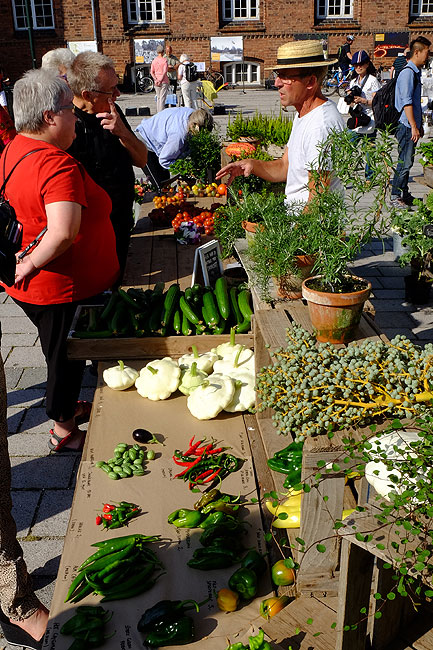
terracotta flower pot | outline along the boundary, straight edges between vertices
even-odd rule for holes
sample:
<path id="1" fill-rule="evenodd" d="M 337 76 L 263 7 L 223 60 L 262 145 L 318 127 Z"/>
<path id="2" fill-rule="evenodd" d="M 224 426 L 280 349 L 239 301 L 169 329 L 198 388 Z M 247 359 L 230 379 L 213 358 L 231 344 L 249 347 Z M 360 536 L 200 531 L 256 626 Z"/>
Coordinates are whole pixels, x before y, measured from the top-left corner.
<path id="1" fill-rule="evenodd" d="M 330 293 L 316 290 L 309 287 L 309 283 L 320 278 L 320 276 L 314 276 L 313 278 L 309 278 L 302 283 L 302 296 L 307 300 L 311 322 L 315 330 L 317 340 L 322 342 L 339 343 L 346 343 L 352 341 L 355 337 L 356 329 L 360 321 L 364 303 L 368 299 L 371 289 L 371 283 L 354 275 L 354 279 L 365 284 L 365 289 L 347 293 Z"/>
<path id="2" fill-rule="evenodd" d="M 247 242 L 249 243 L 254 236 L 256 231 L 261 225 L 261 224 L 244 220 L 241 223 L 242 228 L 245 230 L 245 234 Z"/>
<path id="3" fill-rule="evenodd" d="M 280 298 L 291 300 L 300 299 L 302 296 L 302 283 L 306 278 L 310 277 L 311 271 L 314 265 L 315 261 L 314 257 L 306 255 L 297 255 L 296 264 L 300 270 L 300 276 L 289 274 L 275 280 L 277 284 L 277 293 Z"/>

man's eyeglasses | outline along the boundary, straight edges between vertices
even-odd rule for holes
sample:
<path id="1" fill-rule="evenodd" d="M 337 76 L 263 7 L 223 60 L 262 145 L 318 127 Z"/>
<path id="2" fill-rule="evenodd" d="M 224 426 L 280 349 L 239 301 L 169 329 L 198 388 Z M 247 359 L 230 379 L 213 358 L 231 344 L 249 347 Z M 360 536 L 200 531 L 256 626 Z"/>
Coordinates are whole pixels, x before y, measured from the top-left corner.
<path id="1" fill-rule="evenodd" d="M 67 109 L 72 109 L 72 111 L 75 107 L 75 106 L 72 102 L 68 104 L 60 106 L 59 111 Z"/>
<path id="2" fill-rule="evenodd" d="M 297 79 L 300 79 L 305 78 L 306 75 L 298 74 L 289 74 L 282 72 L 275 71 L 276 77 L 280 79 L 283 83 L 291 83 Z"/>
<path id="3" fill-rule="evenodd" d="M 118 89 L 117 90 L 117 86 L 111 91 L 102 91 L 95 89 L 91 89 L 91 92 L 95 92 L 101 94 L 103 94 L 111 96 L 115 94 Z"/>

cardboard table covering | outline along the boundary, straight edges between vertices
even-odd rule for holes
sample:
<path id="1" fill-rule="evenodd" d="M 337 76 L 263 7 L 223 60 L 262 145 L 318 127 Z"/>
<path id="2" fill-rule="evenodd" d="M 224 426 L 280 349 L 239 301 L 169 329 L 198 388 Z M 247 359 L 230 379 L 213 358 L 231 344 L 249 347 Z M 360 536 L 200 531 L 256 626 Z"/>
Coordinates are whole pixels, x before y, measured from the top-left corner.
<path id="1" fill-rule="evenodd" d="M 219 611 L 216 604 L 216 591 L 227 586 L 229 578 L 239 565 L 220 570 L 202 571 L 190 568 L 186 564 L 199 544 L 200 529 L 179 529 L 167 523 L 167 516 L 179 507 L 191 508 L 201 495 L 189 491 L 187 482 L 172 477 L 183 469 L 172 461 L 174 449 L 186 450 L 193 435 L 199 440 L 204 437 L 216 439 L 221 445 L 232 447 L 228 452 L 245 460 L 241 469 L 225 478 L 220 490 L 233 494 L 239 494 L 249 501 L 257 495 L 250 447 L 243 417 L 239 414 L 223 414 L 211 421 L 200 421 L 191 416 L 186 405 L 186 397 L 178 393 L 167 400 L 154 402 L 141 397 L 134 388 L 120 392 L 109 389 L 100 379 L 95 396 L 92 417 L 78 475 L 73 505 L 50 613 L 50 620 L 43 649 L 67 650 L 72 642 L 72 637 L 59 635 L 60 626 L 74 614 L 76 605 L 62 602 L 80 564 L 96 550 L 91 543 L 129 534 L 161 535 L 161 541 L 149 545 L 163 563 L 166 572 L 149 591 L 130 599 L 102 603 L 105 608 L 115 613 L 106 628 L 106 633 L 117 633 L 102 646 L 108 650 L 143 647 L 143 635 L 137 631 L 137 623 L 144 611 L 162 599 L 182 600 L 194 599 L 198 602 L 211 597 L 198 614 L 189 612 L 194 619 L 197 641 L 188 645 L 206 650 L 225 650 L 228 637 L 233 642 L 247 637 L 260 623 L 259 602 L 270 594 L 271 587 L 268 574 L 260 578 L 258 597 L 232 614 Z M 148 429 L 166 445 L 142 445 L 156 452 L 156 459 L 147 463 L 144 476 L 112 480 L 94 462 L 112 457 L 114 448 L 120 441 L 133 445 L 132 431 L 138 427 Z M 105 502 L 123 501 L 138 503 L 143 513 L 129 522 L 129 526 L 111 531 L 96 526 L 95 519 Z M 247 521 L 244 545 L 246 549 L 253 547 L 265 552 L 259 505 L 251 504 L 241 509 L 240 519 Z M 102 597 L 91 595 L 78 604 L 98 604 Z M 127 363 L 138 369 L 145 365 L 139 361 Z"/>

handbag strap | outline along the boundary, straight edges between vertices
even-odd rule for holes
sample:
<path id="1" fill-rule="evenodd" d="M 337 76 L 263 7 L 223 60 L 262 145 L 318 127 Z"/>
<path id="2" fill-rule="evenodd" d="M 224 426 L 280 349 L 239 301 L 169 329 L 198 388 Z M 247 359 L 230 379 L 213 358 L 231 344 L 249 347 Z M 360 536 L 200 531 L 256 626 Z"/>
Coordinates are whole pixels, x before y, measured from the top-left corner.
<path id="1" fill-rule="evenodd" d="M 34 153 L 35 153 L 44 149 L 42 147 L 31 151 L 22 156 L 14 165 L 9 173 L 5 179 L 5 167 L 6 155 L 8 150 L 9 144 L 5 150 L 3 154 L 3 175 L 4 181 L 0 189 L 0 197 L 4 197 L 4 192 L 7 182 L 11 176 L 16 167 L 27 157 Z"/>

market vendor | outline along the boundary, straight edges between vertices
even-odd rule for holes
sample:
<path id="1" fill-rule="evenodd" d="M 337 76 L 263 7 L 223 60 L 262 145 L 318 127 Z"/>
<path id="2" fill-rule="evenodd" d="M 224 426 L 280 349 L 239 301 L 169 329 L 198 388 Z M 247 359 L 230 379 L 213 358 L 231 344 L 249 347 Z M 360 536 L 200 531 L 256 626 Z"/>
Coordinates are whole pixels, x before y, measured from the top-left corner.
<path id="1" fill-rule="evenodd" d="M 193 134 L 204 128 L 211 131 L 213 127 L 213 119 L 210 113 L 204 109 L 195 109 L 184 107 L 165 109 L 150 118 L 145 118 L 136 129 L 137 136 L 146 144 L 148 151 L 147 171 L 151 181 L 158 185 L 170 177 L 169 167 L 179 158 L 185 157 L 188 152 L 188 135 Z"/>
<path id="2" fill-rule="evenodd" d="M 282 107 L 295 106 L 296 112 L 290 137 L 282 158 L 270 161 L 255 159 L 245 159 L 233 162 L 222 168 L 216 175 L 217 180 L 229 174 L 228 185 L 238 176 L 254 174 L 265 180 L 273 182 L 286 182 L 285 191 L 288 203 L 306 203 L 310 201 L 315 190 L 310 171 L 318 157 L 320 149 L 319 145 L 326 140 L 331 131 L 343 131 L 345 124 L 335 104 L 322 95 L 321 87 L 329 65 L 336 64 L 336 60 L 326 60 L 321 42 L 316 40 L 290 42 L 278 48 L 277 64 L 272 68 L 276 73 L 275 87 L 279 90 Z M 340 181 L 326 169 L 321 178 L 334 192 L 340 188 Z"/>

